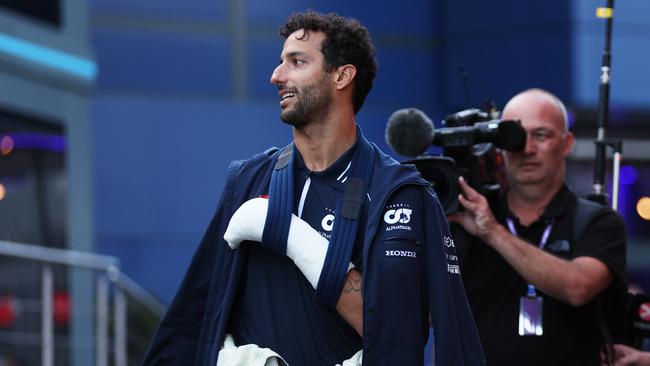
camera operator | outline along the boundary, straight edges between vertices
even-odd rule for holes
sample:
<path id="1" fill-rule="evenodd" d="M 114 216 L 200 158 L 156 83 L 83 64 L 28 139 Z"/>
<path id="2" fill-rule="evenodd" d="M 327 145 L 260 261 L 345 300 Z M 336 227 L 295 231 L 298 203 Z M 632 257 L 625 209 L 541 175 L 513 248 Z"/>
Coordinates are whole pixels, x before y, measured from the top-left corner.
<path id="1" fill-rule="evenodd" d="M 518 94 L 509 101 L 503 112 L 503 119 L 520 119 L 527 133 L 526 149 L 516 152 L 504 152 L 505 168 L 509 188 L 494 202 L 490 202 L 461 178 L 459 182 L 463 193 L 459 198 L 464 210 L 451 215 L 448 220 L 461 225 L 455 225 L 454 238 L 461 262 L 461 273 L 483 345 L 488 365 L 599 365 L 599 348 L 602 343 L 599 305 L 604 297 L 616 288 L 623 288 L 626 281 L 625 259 L 626 251 L 626 237 L 623 221 L 613 210 L 603 206 L 591 211 L 583 231 L 574 233 L 575 222 L 581 214 L 577 197 L 565 184 L 565 159 L 571 152 L 575 141 L 572 133 L 568 131 L 566 110 L 562 102 L 549 92 L 539 89 L 531 89 Z"/>

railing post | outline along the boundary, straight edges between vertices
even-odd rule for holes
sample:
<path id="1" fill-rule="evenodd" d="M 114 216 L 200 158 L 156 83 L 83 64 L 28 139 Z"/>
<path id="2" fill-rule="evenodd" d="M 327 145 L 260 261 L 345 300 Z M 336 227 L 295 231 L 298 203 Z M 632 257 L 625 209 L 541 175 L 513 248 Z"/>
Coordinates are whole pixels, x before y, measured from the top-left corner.
<path id="1" fill-rule="evenodd" d="M 95 347 L 85 343 L 92 338 L 93 320 L 87 317 L 92 310 L 85 305 L 86 296 L 92 296 L 88 290 L 92 276 L 71 276 L 72 296 L 72 335 L 73 343 L 69 352 L 72 364 L 88 364 L 88 358 L 92 359 L 91 350 L 95 350 L 95 366 L 108 366 L 110 358 L 109 351 L 109 286 L 111 281 L 115 286 L 114 313 L 114 365 L 124 366 L 128 363 L 127 331 L 127 294 L 161 318 L 164 314 L 166 306 L 130 278 L 119 270 L 119 261 L 114 257 L 78 251 L 50 248 L 44 246 L 16 243 L 0 240 L 0 256 L 7 256 L 34 261 L 41 263 L 42 279 L 42 313 L 41 318 L 42 366 L 53 366 L 55 349 L 54 328 L 53 294 L 54 278 L 52 265 L 60 265 L 91 270 L 97 274 L 95 288 L 96 306 Z M 78 293 L 84 293 L 83 298 L 78 297 Z"/>
<path id="2" fill-rule="evenodd" d="M 117 286 L 114 287 L 114 320 L 115 354 L 115 366 L 127 366 L 127 334 L 126 330 L 127 322 L 127 315 L 126 298 L 123 290 Z"/>
<path id="3" fill-rule="evenodd" d="M 41 324 L 42 334 L 42 359 L 41 364 L 44 366 L 53 366 L 54 348 L 53 325 L 53 272 L 51 266 L 43 263 L 42 270 L 42 284 L 41 288 L 42 304 Z"/>
<path id="4" fill-rule="evenodd" d="M 108 366 L 108 286 L 108 280 L 105 275 L 99 274 L 97 278 L 97 299 L 96 312 L 97 310 L 96 319 L 97 319 L 96 334 L 97 343 L 96 346 L 96 366 Z"/>

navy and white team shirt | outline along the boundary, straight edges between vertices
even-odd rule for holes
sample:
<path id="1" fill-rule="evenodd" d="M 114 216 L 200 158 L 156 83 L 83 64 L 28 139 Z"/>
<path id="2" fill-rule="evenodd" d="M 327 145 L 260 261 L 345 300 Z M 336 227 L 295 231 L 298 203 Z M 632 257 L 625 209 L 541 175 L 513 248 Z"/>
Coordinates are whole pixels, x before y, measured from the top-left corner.
<path id="1" fill-rule="evenodd" d="M 249 254 L 228 328 L 238 345 L 252 343 L 275 350 L 291 365 L 315 365 L 332 366 L 350 357 L 362 348 L 362 339 L 338 314 L 336 310 L 322 305 L 315 300 L 315 291 L 290 259 L 267 250 L 258 245 L 248 245 Z M 365 274 L 365 287 L 370 286 L 378 295 L 364 298 L 366 311 L 377 314 L 385 314 L 385 325 L 364 324 L 365 332 L 372 331 L 381 332 L 380 342 L 390 344 L 392 340 L 381 337 L 401 337 L 395 339 L 413 339 L 412 353 L 421 353 L 427 337 L 428 302 L 425 279 L 425 259 L 422 221 L 419 216 L 423 211 L 422 189 L 408 186 L 398 190 L 389 199 L 380 218 L 381 222 L 370 250 L 368 264 L 372 270 Z M 334 223 L 336 200 L 342 197 L 356 144 L 323 172 L 313 172 L 308 169 L 298 151 L 294 147 L 294 213 L 324 237 L 330 239 Z M 368 214 L 364 210 L 351 259 L 359 271 L 364 271 L 362 253 L 364 230 Z M 411 316 L 401 317 L 393 312 L 394 308 L 406 312 Z M 366 196 L 367 202 L 373 199 Z"/>

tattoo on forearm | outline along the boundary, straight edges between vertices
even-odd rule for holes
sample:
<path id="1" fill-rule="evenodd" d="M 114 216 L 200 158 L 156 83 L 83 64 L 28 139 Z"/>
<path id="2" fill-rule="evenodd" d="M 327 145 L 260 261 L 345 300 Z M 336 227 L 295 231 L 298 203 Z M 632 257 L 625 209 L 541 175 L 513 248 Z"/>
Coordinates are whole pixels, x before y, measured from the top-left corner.
<path id="1" fill-rule="evenodd" d="M 361 291 L 361 277 L 359 273 L 355 271 L 353 271 L 349 273 L 349 275 L 346 280 L 346 283 L 343 290 L 344 293 L 348 293 L 353 292 L 360 293 Z"/>

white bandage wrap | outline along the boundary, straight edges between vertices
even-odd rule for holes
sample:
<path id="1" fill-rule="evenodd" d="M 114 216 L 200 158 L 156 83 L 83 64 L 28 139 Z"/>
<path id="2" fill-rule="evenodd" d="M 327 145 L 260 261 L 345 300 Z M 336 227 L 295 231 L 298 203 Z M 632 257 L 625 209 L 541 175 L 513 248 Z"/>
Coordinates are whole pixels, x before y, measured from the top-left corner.
<path id="1" fill-rule="evenodd" d="M 328 240 L 322 236 L 308 224 L 297 216 L 292 215 L 287 244 L 287 256 L 291 258 L 315 290 L 317 288 L 318 282 L 324 263 L 328 247 Z"/>
<path id="2" fill-rule="evenodd" d="M 218 354 L 218 358 L 216 366 L 286 366 L 287 364 L 278 353 L 268 348 L 261 348 L 254 344 L 249 344 L 236 346 L 233 338 L 231 334 L 226 334 L 222 347 Z"/>
<path id="3" fill-rule="evenodd" d="M 274 351 L 268 348 L 261 348 L 254 344 L 249 344 L 237 346 L 231 334 L 226 334 L 224 341 L 218 355 L 217 366 L 288 366 L 285 360 L 278 354 Z M 362 349 L 350 358 L 334 366 L 362 366 Z"/>
<path id="4" fill-rule="evenodd" d="M 360 350 L 350 358 L 346 360 L 341 364 L 337 364 L 336 366 L 362 366 L 363 360 L 363 354 L 362 350 Z"/>
<path id="5" fill-rule="evenodd" d="M 268 199 L 262 198 L 253 198 L 242 204 L 236 211 L 231 218 L 225 233 L 224 238 L 231 249 L 236 249 L 244 241 L 248 241 L 261 242 L 268 208 Z"/>
<path id="6" fill-rule="evenodd" d="M 313 288 L 317 288 L 318 282 L 324 263 L 328 247 L 328 240 L 322 236 L 307 223 L 298 217 L 292 214 L 287 243 L 287 255 L 301 271 Z M 253 198 L 242 205 L 235 213 L 230 221 L 224 237 L 231 249 L 236 249 L 242 241 L 261 242 L 268 208 L 268 199 L 262 198 Z M 355 266 L 350 262 L 348 271 Z"/>

